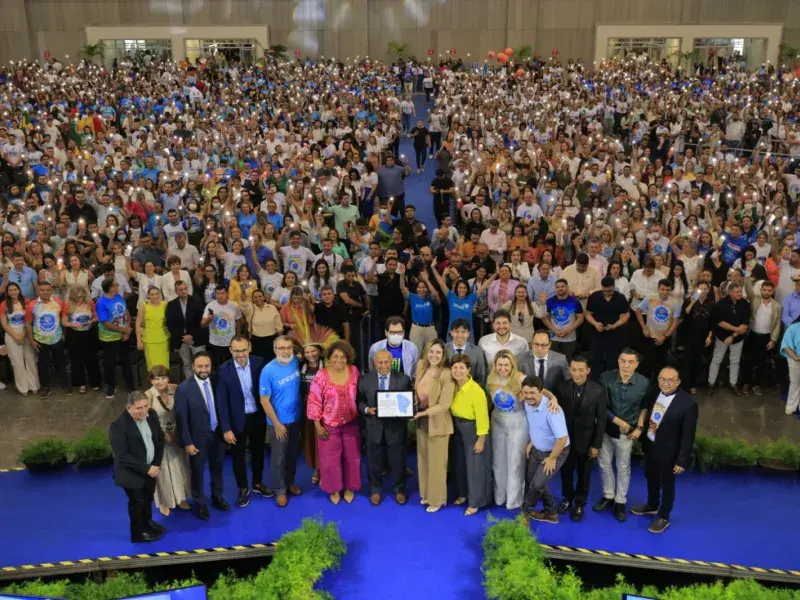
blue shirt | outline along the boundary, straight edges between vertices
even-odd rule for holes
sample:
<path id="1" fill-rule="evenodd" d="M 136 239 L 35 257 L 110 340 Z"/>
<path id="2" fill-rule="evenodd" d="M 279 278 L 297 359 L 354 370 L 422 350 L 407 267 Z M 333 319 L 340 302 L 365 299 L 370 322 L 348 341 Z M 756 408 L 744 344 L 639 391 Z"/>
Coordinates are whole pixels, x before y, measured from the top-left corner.
<path id="1" fill-rule="evenodd" d="M 260 246 L 256 251 L 256 256 L 259 264 L 263 269 L 268 259 L 274 258 L 273 252 L 267 246 Z M 246 263 L 251 273 L 254 275 L 257 271 L 253 262 L 252 253 L 248 247 L 244 253 Z"/>
<path id="2" fill-rule="evenodd" d="M 274 358 L 261 372 L 259 382 L 260 394 L 268 397 L 278 419 L 283 424 L 289 424 L 299 421 L 302 415 L 303 405 L 300 390 L 300 376 L 298 359 L 294 358 L 286 365 L 282 365 Z M 273 425 L 272 421 L 267 417 L 267 424 Z"/>
<path id="3" fill-rule="evenodd" d="M 454 291 L 449 291 L 447 297 L 449 312 L 449 322 L 448 331 L 453 323 L 456 319 L 464 319 L 472 326 L 472 321 L 473 311 L 477 301 L 477 295 L 473 291 L 463 298 L 460 298 Z"/>
<path id="4" fill-rule="evenodd" d="M 534 302 L 538 302 L 539 293 L 545 292 L 547 300 L 555 295 L 555 284 L 558 278 L 552 273 L 546 278 L 541 278 L 541 276 L 534 274 L 528 282 L 527 289 L 528 297 Z"/>
<path id="5" fill-rule="evenodd" d="M 743 236 L 740 236 L 736 238 L 728 237 L 722 246 L 722 259 L 726 264 L 730 265 L 743 255 L 744 249 L 748 244 L 747 238 Z"/>
<path id="6" fill-rule="evenodd" d="M 413 293 L 409 293 L 408 301 L 409 303 L 412 322 L 423 326 L 432 325 L 434 320 L 433 313 L 433 302 L 430 297 L 422 298 L 418 295 Z"/>
<path id="7" fill-rule="evenodd" d="M 249 359 L 244 368 L 234 361 L 234 364 L 244 397 L 245 403 L 245 414 L 251 414 L 257 412 L 257 405 L 252 393 L 252 380 L 250 362 Z"/>
<path id="8" fill-rule="evenodd" d="M 402 343 L 400 346 L 394 347 L 387 343 L 386 349 L 392 354 L 392 360 L 391 371 L 403 373 L 403 360 Z"/>
<path id="9" fill-rule="evenodd" d="M 787 329 L 800 315 L 800 295 L 794 290 L 791 295 L 787 297 L 785 297 L 782 303 L 782 322 Z"/>
<path id="10" fill-rule="evenodd" d="M 791 349 L 796 355 L 800 355 L 800 323 L 795 323 L 787 328 L 782 339 L 780 352 L 782 356 L 790 360 L 791 359 L 786 351 L 787 348 Z"/>
<path id="11" fill-rule="evenodd" d="M 525 402 L 525 409 L 529 430 L 530 439 L 535 449 L 541 452 L 550 452 L 556 444 L 557 439 L 568 436 L 568 432 L 563 410 L 554 415 L 549 410 L 549 398 L 542 397 L 541 402 L 535 407 Z M 565 447 L 569 447 L 569 438 Z"/>
<path id="12" fill-rule="evenodd" d="M 19 285 L 23 295 L 27 299 L 32 299 L 36 297 L 35 285 L 38 281 L 38 276 L 35 270 L 26 265 L 20 273 L 16 268 L 12 268 L 8 274 L 8 280 Z"/>

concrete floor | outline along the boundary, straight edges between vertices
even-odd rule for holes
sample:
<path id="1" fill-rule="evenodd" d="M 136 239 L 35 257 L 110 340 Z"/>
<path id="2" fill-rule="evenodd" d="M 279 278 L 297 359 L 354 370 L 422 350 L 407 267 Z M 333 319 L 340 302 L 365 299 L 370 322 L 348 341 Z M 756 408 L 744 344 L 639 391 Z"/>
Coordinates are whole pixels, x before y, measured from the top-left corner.
<path id="1" fill-rule="evenodd" d="M 0 468 L 10 468 L 18 465 L 16 458 L 21 447 L 27 441 L 51 435 L 60 436 L 70 441 L 79 438 L 91 427 L 107 427 L 125 407 L 125 393 L 121 388 L 114 399 L 106 399 L 102 391 L 68 396 L 55 392 L 47 399 L 31 396 L 23 397 L 10 388 L 0 393 L 0 408 L 2 415 L 0 422 Z M 722 389 L 710 398 L 700 391 L 696 397 L 700 407 L 700 429 L 705 433 L 721 436 L 727 434 L 753 442 L 763 438 L 776 438 L 785 437 L 800 443 L 800 422 L 793 416 L 784 415 L 782 403 L 777 395 L 767 394 L 762 396 L 748 395 L 736 397 L 727 389 Z"/>

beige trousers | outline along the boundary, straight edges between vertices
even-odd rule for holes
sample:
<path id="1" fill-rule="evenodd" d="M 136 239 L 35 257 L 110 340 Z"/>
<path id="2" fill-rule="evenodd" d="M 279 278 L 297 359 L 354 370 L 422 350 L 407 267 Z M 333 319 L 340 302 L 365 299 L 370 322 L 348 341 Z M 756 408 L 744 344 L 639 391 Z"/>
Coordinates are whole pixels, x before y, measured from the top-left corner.
<path id="1" fill-rule="evenodd" d="M 449 439 L 450 435 L 430 436 L 421 428 L 417 428 L 417 443 L 418 475 L 420 494 L 431 506 L 438 506 L 446 504 L 447 498 L 447 470 Z"/>
<path id="2" fill-rule="evenodd" d="M 8 356 L 13 370 L 16 388 L 22 394 L 39 390 L 40 386 L 38 372 L 38 366 L 36 352 L 26 337 L 22 344 L 18 344 L 8 333 L 6 336 L 6 343 L 8 350 Z"/>
<path id="3" fill-rule="evenodd" d="M 418 348 L 420 357 L 423 356 L 425 346 L 431 341 L 437 339 L 437 334 L 435 326 L 422 327 L 412 323 L 409 335 L 409 340 Z"/>

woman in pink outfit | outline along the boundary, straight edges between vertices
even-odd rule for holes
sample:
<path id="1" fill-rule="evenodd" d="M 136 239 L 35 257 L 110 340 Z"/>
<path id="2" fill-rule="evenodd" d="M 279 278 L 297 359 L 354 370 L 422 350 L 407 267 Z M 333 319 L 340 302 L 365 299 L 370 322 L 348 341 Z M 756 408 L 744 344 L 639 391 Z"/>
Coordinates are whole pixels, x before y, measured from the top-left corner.
<path id="1" fill-rule="evenodd" d="M 340 501 L 340 493 L 344 488 L 344 500 L 349 503 L 353 500 L 355 491 L 361 489 L 360 436 L 356 398 L 359 373 L 354 365 L 355 353 L 351 345 L 339 339 L 328 348 L 325 358 L 325 367 L 318 371 L 311 383 L 307 406 L 307 417 L 313 422 L 318 438 L 318 445 L 321 489 L 330 494 L 331 501 L 337 505 Z"/>

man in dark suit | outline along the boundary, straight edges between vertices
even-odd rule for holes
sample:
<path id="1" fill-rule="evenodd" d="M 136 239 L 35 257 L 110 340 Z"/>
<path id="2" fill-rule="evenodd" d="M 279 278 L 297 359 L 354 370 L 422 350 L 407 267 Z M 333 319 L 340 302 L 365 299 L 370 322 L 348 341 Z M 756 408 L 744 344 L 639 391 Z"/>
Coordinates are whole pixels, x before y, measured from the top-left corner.
<path id="1" fill-rule="evenodd" d="M 165 528 L 152 520 L 152 507 L 156 485 L 164 452 L 165 438 L 156 412 L 149 408 L 149 399 L 142 392 L 133 392 L 128 395 L 126 410 L 110 425 L 109 434 L 114 457 L 114 480 L 117 485 L 123 488 L 128 497 L 128 509 L 132 542 L 146 542 L 160 539 Z"/>
<path id="2" fill-rule="evenodd" d="M 176 390 L 175 399 L 176 430 L 179 436 L 179 441 L 189 455 L 191 478 L 191 491 L 194 502 L 193 511 L 198 518 L 206 521 L 210 518 L 204 489 L 204 471 L 208 463 L 211 477 L 212 505 L 219 510 L 228 511 L 229 506 L 223 495 L 223 465 L 225 450 L 225 445 L 219 424 L 219 412 L 217 399 L 213 391 L 214 387 L 211 376 L 211 358 L 207 352 L 198 352 L 193 358 L 192 364 L 194 375 L 181 383 Z"/>
<path id="3" fill-rule="evenodd" d="M 659 389 L 652 392 L 649 399 L 646 418 L 648 423 L 646 434 L 642 436 L 645 459 L 645 471 L 648 495 L 646 504 L 631 507 L 631 513 L 638 515 L 658 515 L 648 528 L 651 533 L 661 533 L 670 525 L 669 519 L 675 496 L 675 477 L 689 468 L 698 419 L 698 406 L 688 393 L 679 389 L 680 381 L 678 371 L 672 367 L 663 367 L 658 376 Z"/>
<path id="4" fill-rule="evenodd" d="M 537 377 L 543 381 L 545 389 L 553 391 L 564 381 L 570 378 L 569 367 L 565 355 L 551 350 L 551 342 L 549 334 L 544 330 L 539 330 L 534 333 L 532 340 L 532 349 L 521 356 L 518 363 L 518 370 L 527 376 Z"/>
<path id="5" fill-rule="evenodd" d="M 589 380 L 590 370 L 588 360 L 576 354 L 570 365 L 571 378 L 564 381 L 558 386 L 555 393 L 564 412 L 570 440 L 569 454 L 560 471 L 561 475 L 563 498 L 558 507 L 558 512 L 562 514 L 569 510 L 571 520 L 578 522 L 582 520 L 586 501 L 589 491 L 592 466 L 599 453 L 602 443 L 606 419 L 606 396 L 604 388 L 595 382 Z M 575 475 L 577 471 L 577 487 L 575 483 Z"/>
<path id="6" fill-rule="evenodd" d="M 170 333 L 170 349 L 179 353 L 183 367 L 184 379 L 189 379 L 192 375 L 192 357 L 198 352 L 205 350 L 208 330 L 201 327 L 201 323 L 204 307 L 203 302 L 198 298 L 188 293 L 188 286 L 186 282 L 178 281 L 175 285 L 175 290 L 178 297 L 167 303 L 166 312 L 167 327 Z"/>
<path id="7" fill-rule="evenodd" d="M 384 449 L 388 454 L 393 490 L 396 502 L 403 505 L 408 501 L 405 492 L 406 466 L 406 446 L 408 418 L 381 417 L 377 416 L 377 391 L 402 391 L 411 393 L 412 389 L 411 382 L 408 376 L 400 372 L 392 372 L 392 354 L 387 350 L 380 350 L 374 356 L 373 363 L 375 368 L 360 378 L 358 386 L 357 402 L 359 413 L 365 416 L 368 472 L 371 489 L 370 502 L 377 507 L 381 501 L 381 489 Z"/>
<path id="8" fill-rule="evenodd" d="M 270 497 L 275 494 L 262 484 L 266 430 L 266 419 L 259 395 L 259 379 L 261 371 L 265 364 L 262 358 L 250 355 L 250 341 L 243 336 L 237 336 L 232 339 L 230 349 L 234 359 L 224 362 L 219 371 L 216 389 L 216 394 L 219 407 L 220 425 L 224 441 L 232 445 L 233 469 L 238 488 L 237 505 L 243 508 L 249 504 L 250 494 L 246 465 L 246 453 L 249 445 L 251 456 L 253 491 L 264 497 Z"/>
<path id="9" fill-rule="evenodd" d="M 465 319 L 455 319 L 451 326 L 450 333 L 452 337 L 452 342 L 447 342 L 446 347 L 447 355 L 449 359 L 458 354 L 464 354 L 468 356 L 471 362 L 472 368 L 472 377 L 481 387 L 485 387 L 487 375 L 485 352 L 477 346 L 469 342 L 470 332 L 470 323 Z"/>

